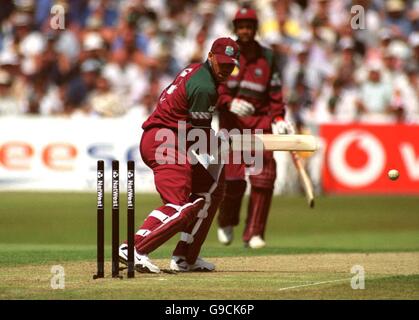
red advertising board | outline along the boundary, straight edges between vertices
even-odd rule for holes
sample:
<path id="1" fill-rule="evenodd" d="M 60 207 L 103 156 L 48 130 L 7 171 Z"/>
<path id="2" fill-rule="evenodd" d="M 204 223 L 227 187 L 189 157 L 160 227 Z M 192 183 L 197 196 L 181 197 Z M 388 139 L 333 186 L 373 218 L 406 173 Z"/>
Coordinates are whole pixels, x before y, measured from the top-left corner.
<path id="1" fill-rule="evenodd" d="M 367 194 L 419 194 L 419 125 L 323 125 L 320 129 L 320 135 L 325 144 L 325 152 L 324 165 L 322 171 L 323 188 L 326 193 Z M 399 170 L 400 177 L 396 180 L 390 180 L 387 173 L 391 169 Z"/>

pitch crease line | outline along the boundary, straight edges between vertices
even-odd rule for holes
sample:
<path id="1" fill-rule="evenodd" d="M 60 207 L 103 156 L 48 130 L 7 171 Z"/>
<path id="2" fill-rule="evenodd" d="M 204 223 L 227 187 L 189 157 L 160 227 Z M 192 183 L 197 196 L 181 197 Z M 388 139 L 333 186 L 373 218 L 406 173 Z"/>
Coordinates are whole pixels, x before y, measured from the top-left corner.
<path id="1" fill-rule="evenodd" d="M 349 281 L 353 278 L 344 278 L 346 279 L 341 279 L 326 281 L 319 282 L 308 284 L 295 286 L 287 287 L 279 289 L 277 290 L 279 291 L 283 291 L 285 290 L 298 288 L 312 286 L 323 284 L 331 283 L 336 282 L 345 281 Z"/>

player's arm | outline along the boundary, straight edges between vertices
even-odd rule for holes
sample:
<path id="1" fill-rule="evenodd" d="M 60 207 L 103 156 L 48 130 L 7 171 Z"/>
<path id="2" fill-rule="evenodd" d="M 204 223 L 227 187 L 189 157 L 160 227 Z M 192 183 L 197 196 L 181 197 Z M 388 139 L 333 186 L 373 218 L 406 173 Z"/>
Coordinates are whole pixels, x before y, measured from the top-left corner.
<path id="1" fill-rule="evenodd" d="M 222 110 L 228 110 L 232 100 L 233 100 L 232 94 L 231 94 L 230 90 L 226 84 L 227 83 L 220 83 L 218 87 L 218 98 L 216 106 L 217 106 L 217 109 Z"/>
<path id="2" fill-rule="evenodd" d="M 211 128 L 212 113 L 217 101 L 217 95 L 214 88 L 205 85 L 199 84 L 195 81 L 189 81 L 186 85 L 188 101 L 189 113 L 191 120 L 191 122 L 194 127 L 198 127 Z"/>
<path id="3" fill-rule="evenodd" d="M 202 129 L 206 132 L 207 142 L 207 147 L 209 147 L 211 142 L 211 137 L 214 133 L 211 128 L 212 113 L 217 101 L 217 93 L 215 87 L 199 84 L 196 82 L 191 82 L 187 84 L 189 110 L 193 127 Z M 220 159 L 224 156 L 222 152 L 226 152 L 225 149 L 220 148 L 214 152 L 216 153 L 211 154 L 209 149 L 205 150 L 199 149 L 190 150 L 191 154 L 202 166 L 209 174 L 215 182 L 218 180 L 222 168 Z M 224 137 L 223 135 L 219 135 L 218 137 L 220 145 L 224 139 L 222 146 L 226 146 L 228 152 L 229 145 L 228 137 Z"/>

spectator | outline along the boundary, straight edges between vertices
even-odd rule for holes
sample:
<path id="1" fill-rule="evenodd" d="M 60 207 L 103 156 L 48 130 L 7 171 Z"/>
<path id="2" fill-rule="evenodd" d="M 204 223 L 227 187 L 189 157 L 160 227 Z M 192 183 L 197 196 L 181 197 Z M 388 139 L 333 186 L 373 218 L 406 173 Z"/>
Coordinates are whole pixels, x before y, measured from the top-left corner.
<path id="1" fill-rule="evenodd" d="M 382 123 L 389 123 L 395 121 L 394 115 L 390 107 L 392 88 L 391 84 L 383 79 L 382 75 L 383 71 L 382 67 L 377 63 L 373 63 L 368 68 L 368 78 L 365 82 L 361 84 L 360 91 L 360 96 L 356 103 L 358 110 L 359 119 L 363 122 Z"/>
<path id="2" fill-rule="evenodd" d="M 384 52 L 386 52 L 392 40 L 393 36 L 391 30 L 386 28 L 382 28 L 378 33 L 378 37 L 379 41 L 377 45 L 375 46 L 369 46 L 366 51 L 366 60 L 368 61 L 372 60 L 381 59 L 383 58 Z"/>
<path id="3" fill-rule="evenodd" d="M 4 69 L 3 70 L 10 74 L 13 80 L 11 86 L 10 90 L 10 94 L 18 101 L 18 109 L 23 108 L 24 102 L 25 93 L 28 86 L 26 82 L 25 78 L 22 74 L 20 68 L 20 62 L 17 54 L 10 50 L 3 50 L 0 54 L 0 70 Z"/>
<path id="4" fill-rule="evenodd" d="M 355 44 L 352 38 L 344 37 L 339 42 L 339 49 L 335 56 L 333 64 L 333 68 L 336 72 L 338 74 L 338 78 L 344 82 L 343 85 L 352 85 L 354 80 L 354 70 L 358 69 L 362 64 L 362 59 L 355 50 Z"/>
<path id="5" fill-rule="evenodd" d="M 97 1 L 90 1 L 89 6 L 87 10 L 88 17 L 86 20 L 86 25 L 92 24 L 92 22 L 97 25 L 104 28 L 110 27 L 114 27 L 116 25 L 119 14 L 117 5 L 117 1 L 111 0 L 101 0 Z"/>
<path id="6" fill-rule="evenodd" d="M 122 116 L 127 110 L 125 101 L 123 96 L 112 90 L 109 81 L 105 77 L 101 76 L 97 79 L 95 89 L 89 98 L 88 102 L 87 111 L 102 117 L 115 117 Z"/>
<path id="7" fill-rule="evenodd" d="M 213 39 L 233 35 L 231 20 L 239 5 L 256 7 L 261 18 L 258 35 L 263 43 L 272 47 L 279 70 L 284 76 L 284 94 L 299 106 L 299 118 L 303 119 L 312 112 L 326 116 L 317 120 L 321 122 L 340 117 L 341 104 L 350 106 L 370 80 L 370 69 L 365 67 L 376 61 L 384 61 L 380 82 L 390 82 L 390 105 L 398 112 L 400 121 L 412 122 L 419 118 L 417 107 L 417 71 L 415 66 L 419 65 L 418 9 L 415 1 L 389 0 L 311 0 L 256 1 L 210 0 L 201 1 L 181 0 L 172 1 L 116 0 L 29 0 L 21 1 L 3 0 L 0 15 L 0 68 L 7 71 L 13 80 L 8 91 L 18 102 L 17 110 L 42 115 L 70 114 L 76 110 L 86 110 L 86 104 L 96 88 L 96 82 L 88 80 L 102 74 L 109 84 L 109 90 L 127 99 L 123 106 L 130 108 L 159 99 L 152 91 L 160 91 L 178 71 L 179 67 L 193 61 L 201 62 Z M 360 4 L 365 10 L 365 29 L 354 29 L 351 25 L 351 8 Z M 64 29 L 53 29 L 51 5 L 60 5 L 64 10 Z M 317 113 L 317 106 L 326 111 L 329 99 L 335 106 L 335 116 L 331 118 L 324 112 Z M 93 71 L 93 77 L 84 72 L 92 60 L 104 72 Z M 338 121 L 352 121 L 352 113 L 347 113 L 346 118 Z M 311 100 L 313 108 L 301 107 Z M 333 101 L 336 92 L 340 92 L 342 96 Z"/>
<path id="8" fill-rule="evenodd" d="M 419 31 L 416 31 L 410 35 L 408 42 L 410 46 L 412 51 L 410 61 L 413 64 L 419 64 Z"/>
<path id="9" fill-rule="evenodd" d="M 386 16 L 384 21 L 384 25 L 392 30 L 393 34 L 397 36 L 402 37 L 406 39 L 413 31 L 411 22 L 407 17 L 405 13 L 406 5 L 404 1 L 400 0 L 386 0 L 385 4 Z"/>
<path id="10" fill-rule="evenodd" d="M 18 99 L 13 95 L 11 90 L 13 82 L 13 78 L 12 78 L 11 74 L 4 70 L 0 70 L 0 116 L 11 115 L 17 115 L 22 114 L 21 106 Z"/>
<path id="11" fill-rule="evenodd" d="M 112 87 L 117 93 L 126 97 L 128 105 L 132 105 L 137 102 L 137 99 L 141 99 L 143 94 L 147 91 L 148 78 L 147 77 L 147 70 L 141 67 L 129 59 L 127 50 L 124 48 L 116 50 L 111 54 L 111 59 L 104 65 L 103 72 L 104 77 L 109 81 Z"/>
<path id="12" fill-rule="evenodd" d="M 83 40 L 82 54 L 79 60 L 82 62 L 86 60 L 91 59 L 97 60 L 103 63 L 107 60 L 107 52 L 104 40 L 100 33 L 94 32 L 89 32 L 84 35 Z"/>
<path id="13" fill-rule="evenodd" d="M 297 79 L 302 79 L 309 89 L 314 91 L 319 89 L 322 81 L 322 76 L 320 70 L 315 66 L 311 63 L 310 56 L 310 47 L 306 44 L 300 43 L 296 43 L 292 48 L 293 55 L 290 59 L 290 62 L 283 72 L 285 72 L 284 76 L 286 87 L 286 91 L 291 91 L 295 90 Z"/>
<path id="14" fill-rule="evenodd" d="M 91 59 L 84 61 L 81 65 L 80 70 L 80 74 L 78 74 L 69 82 L 65 97 L 64 113 L 69 115 L 76 111 L 85 110 L 87 109 L 86 104 L 92 91 L 95 89 L 97 77 L 99 76 L 101 68 L 101 64 L 98 60 Z"/>
<path id="15" fill-rule="evenodd" d="M 343 79 L 338 78 L 333 81 L 332 86 L 325 86 L 315 104 L 313 115 L 312 115 L 317 123 L 349 123 L 356 120 L 357 111 L 356 106 L 358 96 L 356 88 L 353 86 L 346 84 Z"/>
<path id="16" fill-rule="evenodd" d="M 134 117 L 143 121 L 148 118 L 148 117 L 153 111 L 155 107 L 155 102 L 158 98 L 158 94 L 155 94 L 155 92 L 146 92 L 139 103 L 135 105 L 130 109 L 129 110 L 127 114 L 130 117 Z"/>
<path id="17" fill-rule="evenodd" d="M 406 73 L 408 81 L 408 85 L 403 92 L 404 94 L 403 99 L 405 103 L 404 108 L 404 121 L 408 123 L 419 123 L 419 83 L 418 79 L 419 75 L 419 71 L 418 64 L 408 64 L 405 68 Z"/>

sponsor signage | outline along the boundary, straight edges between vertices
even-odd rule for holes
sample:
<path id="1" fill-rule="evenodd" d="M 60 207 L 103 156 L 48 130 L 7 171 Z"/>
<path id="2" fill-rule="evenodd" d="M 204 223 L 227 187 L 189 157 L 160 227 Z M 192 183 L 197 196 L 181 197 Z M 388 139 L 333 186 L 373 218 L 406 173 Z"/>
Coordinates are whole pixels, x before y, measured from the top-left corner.
<path id="1" fill-rule="evenodd" d="M 419 125 L 321 125 L 320 134 L 325 145 L 322 175 L 323 190 L 327 193 L 364 193 L 387 194 L 419 194 Z M 388 172 L 391 168 L 399 171 L 400 177 L 394 181 L 389 179 Z"/>

